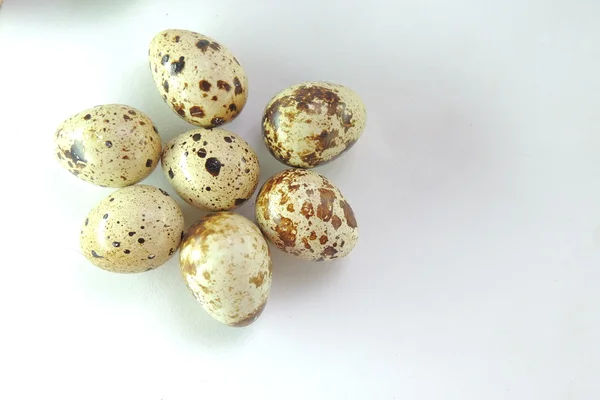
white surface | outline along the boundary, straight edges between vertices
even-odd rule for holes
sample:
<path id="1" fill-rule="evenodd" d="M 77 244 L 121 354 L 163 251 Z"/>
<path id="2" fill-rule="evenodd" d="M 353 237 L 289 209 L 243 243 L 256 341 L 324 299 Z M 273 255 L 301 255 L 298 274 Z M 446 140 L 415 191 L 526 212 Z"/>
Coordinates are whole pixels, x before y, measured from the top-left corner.
<path id="1" fill-rule="evenodd" d="M 597 399 L 600 395 L 600 152 L 599 1 L 519 1 L 277 1 L 7 0 L 0 10 L 0 132 L 3 138 L 3 274 L 0 280 L 2 380 L 0 398 L 125 399 L 457 399 Z M 97 103 L 119 102 L 140 108 L 152 117 L 165 140 L 190 128 L 165 105 L 154 86 L 145 56 L 152 35 L 165 28 L 192 29 L 216 38 L 230 48 L 244 64 L 250 79 L 250 99 L 240 118 L 226 127 L 245 137 L 258 151 L 263 165 L 261 181 L 282 168 L 263 146 L 259 128 L 262 109 L 274 93 L 302 80 L 331 80 L 350 86 L 364 97 L 369 114 L 367 131 L 350 153 L 320 170 L 342 189 L 356 212 L 361 231 L 360 242 L 349 258 L 331 265 L 306 265 L 274 250 L 274 281 L 268 306 L 258 322 L 243 330 L 222 326 L 207 315 L 184 286 L 175 259 L 157 271 L 135 276 L 112 275 L 90 266 L 78 251 L 78 229 L 88 210 L 111 191 L 78 180 L 54 162 L 51 141 L 55 127 L 68 116 Z M 146 182 L 168 189 L 168 182 L 158 169 Z M 188 224 L 203 213 L 184 207 Z M 240 213 L 252 216 L 252 205 L 247 203 Z"/>

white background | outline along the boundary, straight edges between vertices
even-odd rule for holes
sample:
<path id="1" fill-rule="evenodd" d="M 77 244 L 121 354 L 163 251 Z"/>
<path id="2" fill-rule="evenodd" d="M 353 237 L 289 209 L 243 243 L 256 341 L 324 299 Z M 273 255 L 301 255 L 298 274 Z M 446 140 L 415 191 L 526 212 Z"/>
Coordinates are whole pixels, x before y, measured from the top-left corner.
<path id="1" fill-rule="evenodd" d="M 72 399 L 386 399 L 513 400 L 596 399 L 600 398 L 600 5 L 599 1 L 444 0 L 355 1 L 7 0 L 0 10 L 0 132 L 3 141 L 1 205 L 2 251 L 0 286 L 0 364 L 3 368 L 0 398 Z M 209 318 L 182 282 L 175 258 L 156 271 L 133 276 L 113 275 L 90 265 L 78 251 L 78 230 L 88 211 L 111 191 L 78 180 L 56 163 L 51 141 L 56 127 L 70 115 L 100 103 L 125 103 L 149 113 L 165 141 L 193 127 L 180 120 L 163 102 L 152 80 L 146 56 L 150 38 L 165 28 L 191 29 L 213 37 L 229 47 L 247 69 L 251 95 L 241 117 L 225 127 L 244 137 L 258 152 L 262 165 L 261 182 L 284 167 L 267 154 L 260 132 L 261 113 L 269 98 L 286 86 L 306 80 L 328 80 L 347 85 L 363 96 L 369 115 L 366 131 L 353 150 L 332 164 L 316 169 L 337 184 L 355 209 L 362 237 L 350 257 L 329 265 L 301 263 L 273 248 L 274 280 L 268 306 L 259 320 L 248 328 L 228 328 Z M 173 191 L 159 168 L 145 182 Z M 203 213 L 182 204 L 188 226 Z M 238 210 L 251 218 L 253 201 Z"/>

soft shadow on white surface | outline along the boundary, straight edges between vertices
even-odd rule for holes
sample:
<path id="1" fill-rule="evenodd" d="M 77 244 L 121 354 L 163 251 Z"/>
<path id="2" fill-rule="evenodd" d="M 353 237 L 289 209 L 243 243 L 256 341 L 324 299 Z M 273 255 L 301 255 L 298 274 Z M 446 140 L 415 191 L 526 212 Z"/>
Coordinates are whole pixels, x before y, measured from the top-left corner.
<path id="1" fill-rule="evenodd" d="M 4 5 L 6 8 L 5 12 L 13 12 L 18 15 L 12 18 L 18 18 L 27 23 L 31 23 L 37 20 L 42 20 L 48 22 L 68 21 L 68 25 L 78 25 L 82 23 L 87 23 L 90 19 L 99 20 L 110 18 L 114 18 L 120 14 L 126 12 L 132 7 L 136 5 L 137 1 L 121 0 L 47 0 L 43 1 L 37 0 L 5 0 Z"/>
<path id="2" fill-rule="evenodd" d="M 177 262 L 178 252 L 169 262 L 153 271 L 132 275 L 120 275 L 98 270 L 92 265 L 82 261 L 80 267 L 75 271 L 79 286 L 89 301 L 102 303 L 106 305 L 111 304 L 115 307 L 128 309 L 132 316 L 132 321 L 139 319 L 153 319 L 152 324 L 167 327 L 166 332 L 172 331 L 168 337 L 177 337 L 194 347 L 231 347 L 239 344 L 251 336 L 253 329 L 242 329 L 225 326 L 209 316 L 195 299 L 183 281 Z M 127 326 L 119 326 L 120 330 L 127 331 Z"/>

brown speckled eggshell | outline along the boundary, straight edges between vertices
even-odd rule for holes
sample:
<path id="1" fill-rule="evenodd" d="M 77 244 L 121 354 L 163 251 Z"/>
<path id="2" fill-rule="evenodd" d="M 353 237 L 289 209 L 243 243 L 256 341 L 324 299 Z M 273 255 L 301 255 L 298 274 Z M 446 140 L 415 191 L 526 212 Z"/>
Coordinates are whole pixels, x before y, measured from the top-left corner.
<path id="1" fill-rule="evenodd" d="M 273 156 L 283 163 L 293 167 L 304 168 L 311 168 L 330 162 L 343 154 L 352 147 L 363 133 L 366 123 L 366 110 L 362 101 L 356 93 L 344 86 L 326 82 L 306 82 L 289 87 L 273 97 L 265 108 L 262 124 L 265 143 Z"/>
<path id="2" fill-rule="evenodd" d="M 96 185 L 117 188 L 135 184 L 147 177 L 157 167 L 161 152 L 161 140 L 150 118 L 137 109 L 125 105 L 115 104 L 97 106 L 81 112 L 64 121 L 58 128 L 54 138 L 56 157 L 61 165 L 79 178 Z"/>
<path id="3" fill-rule="evenodd" d="M 148 185 L 135 185 L 115 191 L 90 211 L 83 225 L 80 238 L 81 252 L 95 265 L 106 270 L 119 273 L 137 273 L 156 268 L 164 264 L 177 250 L 184 232 L 184 217 L 177 203 L 164 190 Z"/>
<path id="4" fill-rule="evenodd" d="M 272 279 L 270 252 L 266 240 L 253 222 L 243 216 L 230 212 L 218 212 L 207 215 L 189 228 L 183 240 L 179 255 L 181 270 L 187 285 L 205 310 L 215 319 L 230 326 L 246 326 L 255 321 L 264 310 L 270 290 Z"/>
<path id="5" fill-rule="evenodd" d="M 161 162 L 163 171 L 180 197 L 189 204 L 199 208 L 211 210 L 231 210 L 244 204 L 253 194 L 258 184 L 260 170 L 257 156 L 249 144 L 236 134 L 223 129 L 214 128 L 212 129 L 196 129 L 178 136 L 165 145 Z"/>
<path id="6" fill-rule="evenodd" d="M 336 186 L 323 176 L 313 171 L 300 169 L 291 169 L 279 173 L 267 180 L 259 192 L 256 202 L 256 218 L 259 226 L 267 238 L 280 249 L 301 259 L 311 261 L 327 261 L 344 257 L 349 254 L 358 241 L 358 228 L 354 213 L 350 205 Z"/>
<path id="7" fill-rule="evenodd" d="M 186 30 L 169 29 L 161 32 L 155 36 L 151 42 L 149 52 L 149 60 L 153 78 L 165 102 L 182 118 L 192 124 L 203 127 L 215 127 L 233 120 L 244 108 L 248 95 L 248 80 L 243 68 L 236 57 L 223 45 L 210 37 Z"/>

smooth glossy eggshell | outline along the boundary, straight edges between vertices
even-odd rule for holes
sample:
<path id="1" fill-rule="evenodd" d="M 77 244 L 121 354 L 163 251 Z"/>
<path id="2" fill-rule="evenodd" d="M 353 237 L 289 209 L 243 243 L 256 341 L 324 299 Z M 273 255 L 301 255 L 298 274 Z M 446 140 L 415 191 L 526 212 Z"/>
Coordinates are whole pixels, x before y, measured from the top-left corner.
<path id="1" fill-rule="evenodd" d="M 161 140 L 150 118 L 137 109 L 125 105 L 115 104 L 97 106 L 91 109 L 85 110 L 69 118 L 58 127 L 54 139 L 56 156 L 60 164 L 76 176 L 88 182 L 101 186 L 118 188 L 135 184 L 147 177 L 157 167 L 161 152 Z"/>
<path id="2" fill-rule="evenodd" d="M 81 250 L 92 264 L 108 271 L 122 273 L 136 273 L 156 268 L 164 264 L 177 250 L 184 232 L 184 217 L 177 203 L 164 190 L 148 185 L 135 185 L 115 191 L 90 211 L 82 228 L 80 239 Z"/>
<path id="3" fill-rule="evenodd" d="M 256 221 L 267 238 L 280 249 L 301 259 L 311 261 L 327 261 L 347 256 L 358 242 L 358 228 L 354 213 L 349 203 L 336 186 L 323 176 L 310 170 L 290 169 L 279 173 L 267 180 L 259 192 L 256 202 Z"/>
<path id="4" fill-rule="evenodd" d="M 306 82 L 289 87 L 278 94 L 268 103 L 264 112 L 262 124 L 265 143 L 273 156 L 283 163 L 293 167 L 312 168 L 331 161 L 340 156 L 353 146 L 362 134 L 366 124 L 366 110 L 362 101 L 356 93 L 344 86 L 326 82 Z"/>
<path id="5" fill-rule="evenodd" d="M 232 326 L 246 326 L 255 321 L 265 308 L 272 281 L 270 252 L 266 241 L 255 224 L 243 216 L 229 212 L 218 212 L 207 215 L 188 229 L 180 249 L 180 265 L 185 282 L 205 310 L 214 318 L 222 323 Z"/>
<path id="6" fill-rule="evenodd" d="M 244 204 L 253 194 L 258 184 L 260 171 L 258 158 L 254 151 L 245 140 L 233 133 L 219 128 L 209 129 L 198 129 L 182 134 L 166 144 L 162 157 L 162 169 L 181 198 L 195 207 L 211 210 L 231 210 Z"/>
<path id="7" fill-rule="evenodd" d="M 191 124 L 203 127 L 215 127 L 233 120 L 244 108 L 248 95 L 248 81 L 245 71 L 236 57 L 224 46 L 212 38 L 187 30 L 170 29 L 161 32 L 154 37 L 150 44 L 149 59 L 152 75 L 158 89 L 167 105 L 182 118 Z"/>

